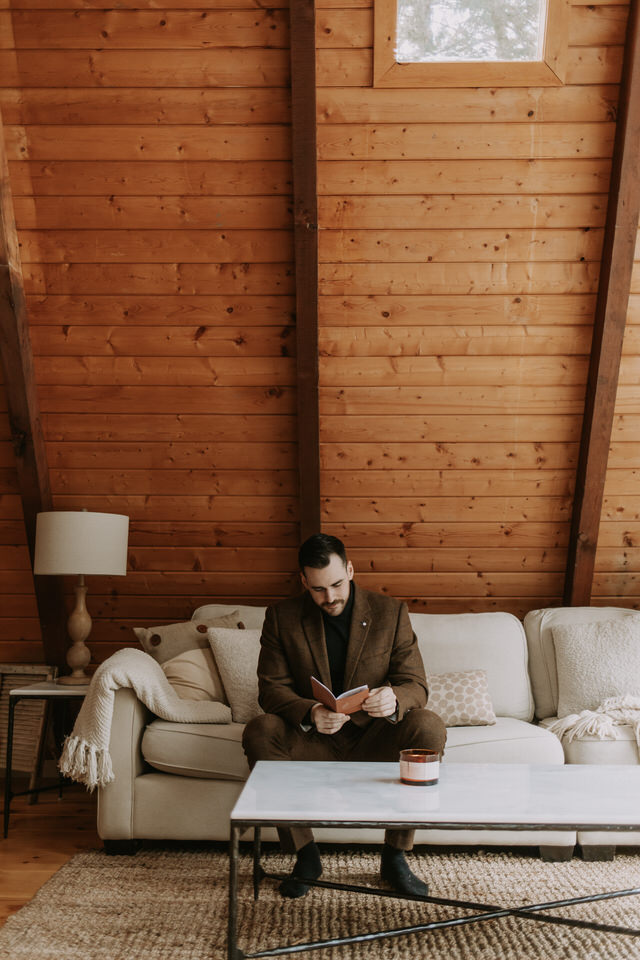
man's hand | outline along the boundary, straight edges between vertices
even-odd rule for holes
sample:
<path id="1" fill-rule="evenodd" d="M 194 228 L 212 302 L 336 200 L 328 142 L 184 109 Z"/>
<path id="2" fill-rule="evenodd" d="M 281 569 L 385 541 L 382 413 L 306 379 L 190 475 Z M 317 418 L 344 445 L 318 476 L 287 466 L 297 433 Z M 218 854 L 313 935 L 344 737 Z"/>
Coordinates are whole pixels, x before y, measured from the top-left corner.
<path id="1" fill-rule="evenodd" d="M 369 695 L 362 705 L 362 709 L 371 717 L 385 717 L 392 716 L 395 712 L 397 708 L 397 699 L 391 687 L 387 686 L 384 686 L 372 689 Z"/>
<path id="2" fill-rule="evenodd" d="M 311 719 L 316 728 L 319 733 L 331 735 L 339 731 L 346 722 L 350 720 L 349 715 L 330 711 L 318 702 L 311 708 Z"/>

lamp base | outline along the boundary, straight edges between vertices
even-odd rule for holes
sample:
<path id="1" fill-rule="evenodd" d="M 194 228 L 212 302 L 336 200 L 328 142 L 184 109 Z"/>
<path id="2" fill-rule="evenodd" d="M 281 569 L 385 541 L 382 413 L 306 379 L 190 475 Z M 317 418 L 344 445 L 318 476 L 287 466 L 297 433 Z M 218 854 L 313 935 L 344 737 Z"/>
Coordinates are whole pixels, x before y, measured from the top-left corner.
<path id="1" fill-rule="evenodd" d="M 75 606 L 68 620 L 68 630 L 72 643 L 66 654 L 67 665 L 71 671 L 70 675 L 65 675 L 59 678 L 58 683 L 65 685 L 74 685 L 86 684 L 90 683 L 90 677 L 86 675 L 85 670 L 91 659 L 91 653 L 85 642 L 91 632 L 91 619 L 86 606 L 86 597 L 87 589 L 84 582 L 84 578 L 81 574 L 74 589 L 76 600 Z"/>

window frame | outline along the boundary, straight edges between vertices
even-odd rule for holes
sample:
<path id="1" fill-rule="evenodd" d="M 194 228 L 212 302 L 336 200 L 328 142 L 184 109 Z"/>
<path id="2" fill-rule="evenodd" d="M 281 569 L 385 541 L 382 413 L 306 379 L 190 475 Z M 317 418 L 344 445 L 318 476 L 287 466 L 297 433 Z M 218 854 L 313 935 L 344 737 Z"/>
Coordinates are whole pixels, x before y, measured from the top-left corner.
<path id="1" fill-rule="evenodd" d="M 548 0 L 542 60 L 536 61 L 463 61 L 398 63 L 395 58 L 397 19 L 397 0 L 374 0 L 374 32 L 373 87 L 473 87 L 512 86 L 562 86 L 565 81 L 567 63 L 569 0 Z"/>

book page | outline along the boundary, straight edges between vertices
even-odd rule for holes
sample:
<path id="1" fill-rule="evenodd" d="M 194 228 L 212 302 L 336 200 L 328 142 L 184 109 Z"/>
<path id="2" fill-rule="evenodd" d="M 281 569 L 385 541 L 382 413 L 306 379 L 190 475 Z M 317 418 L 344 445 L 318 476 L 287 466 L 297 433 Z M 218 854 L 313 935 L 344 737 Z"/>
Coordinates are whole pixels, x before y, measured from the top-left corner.
<path id="1" fill-rule="evenodd" d="M 334 712 L 349 714 L 358 711 L 369 693 L 368 685 L 364 685 L 345 692 L 337 697 L 333 694 L 331 690 L 315 677 L 311 676 L 311 683 L 313 694 L 319 702 Z"/>

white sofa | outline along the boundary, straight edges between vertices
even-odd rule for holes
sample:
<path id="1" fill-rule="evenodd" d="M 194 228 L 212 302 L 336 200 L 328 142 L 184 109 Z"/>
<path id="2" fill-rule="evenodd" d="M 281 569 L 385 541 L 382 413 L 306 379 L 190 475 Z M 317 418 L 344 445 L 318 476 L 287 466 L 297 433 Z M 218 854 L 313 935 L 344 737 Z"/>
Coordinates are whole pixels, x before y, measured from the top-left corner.
<path id="1" fill-rule="evenodd" d="M 241 744 L 243 724 L 176 724 L 153 717 L 129 689 L 117 692 L 110 747 L 115 779 L 98 794 L 98 831 L 108 850 L 117 851 L 136 839 L 181 840 L 227 840 L 230 812 L 249 772 Z M 428 675 L 484 669 L 497 721 L 490 725 L 449 727 L 444 762 L 565 763 L 562 742 L 547 729 L 557 703 L 557 684 L 551 628 L 555 622 L 607 617 L 612 611 L 585 608 L 532 611 L 524 624 L 507 612 L 439 615 L 410 614 Z M 540 845 L 541 834 L 530 831 L 442 831 L 418 831 L 415 842 L 433 844 Z M 565 759 L 569 762 L 639 762 L 635 742 L 572 744 Z M 611 835 L 579 837 L 572 830 L 544 834 L 540 851 L 552 859 L 570 856 L 577 840 L 613 851 Z M 265 608 L 239 605 L 208 605 L 195 611 L 192 619 L 210 619 L 237 609 L 246 629 L 261 628 Z M 381 842 L 382 831 L 319 829 L 317 839 L 332 842 Z M 640 844 L 640 836 L 617 834 L 614 842 Z M 615 616 L 626 616 L 630 611 L 615 610 Z M 276 837 L 265 831 L 266 840 Z"/>
<path id="2" fill-rule="evenodd" d="M 523 620 L 529 649 L 529 669 L 535 705 L 535 716 L 541 727 L 547 728 L 556 721 L 559 696 L 557 656 L 552 630 L 569 625 L 590 624 L 621 620 L 630 617 L 638 618 L 638 611 L 626 608 L 606 607 L 557 607 L 530 611 Z M 620 724 L 616 729 L 616 739 L 601 739 L 594 735 L 584 734 L 571 740 L 566 736 L 562 741 L 566 763 L 589 764 L 638 764 L 639 750 L 634 730 L 630 724 Z M 640 833 L 602 832 L 578 833 L 577 837 L 586 858 L 603 859 L 613 857 L 616 845 L 640 846 Z M 634 681 L 635 688 L 640 694 L 640 675 Z"/>

